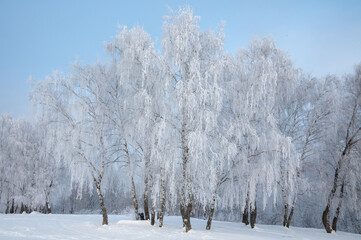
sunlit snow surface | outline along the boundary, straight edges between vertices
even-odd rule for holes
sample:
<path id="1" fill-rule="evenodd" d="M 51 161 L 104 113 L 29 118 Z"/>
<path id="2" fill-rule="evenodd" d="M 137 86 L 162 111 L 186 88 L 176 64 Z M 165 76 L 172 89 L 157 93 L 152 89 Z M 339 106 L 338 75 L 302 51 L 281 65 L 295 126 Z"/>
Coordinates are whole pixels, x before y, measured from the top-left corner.
<path id="1" fill-rule="evenodd" d="M 188 233 L 183 230 L 180 217 L 166 217 L 164 223 L 164 227 L 160 228 L 150 225 L 148 221 L 134 221 L 130 216 L 118 215 L 109 215 L 109 226 L 101 226 L 101 215 L 59 215 L 53 214 L 49 215 L 37 214 L 18 214 L 14 215 L 10 214 L 0 214 L 0 239 L 8 240 L 19 239 L 35 239 L 60 240 L 100 239 L 105 240 L 124 239 L 128 240 L 133 239 L 143 239 L 152 240 L 169 239 L 173 240 L 182 239 L 195 239 L 199 240 L 206 239 L 243 239 L 247 240 L 274 239 L 310 239 L 314 240 L 325 239 L 329 240 L 336 239 L 348 240 L 349 239 L 361 239 L 361 235 L 342 232 L 328 234 L 322 229 L 291 228 L 287 229 L 280 226 L 257 225 L 255 229 L 251 229 L 240 223 L 235 223 L 214 221 L 212 225 L 212 231 L 205 230 L 206 220 L 192 219 L 192 225 L 193 229 Z"/>

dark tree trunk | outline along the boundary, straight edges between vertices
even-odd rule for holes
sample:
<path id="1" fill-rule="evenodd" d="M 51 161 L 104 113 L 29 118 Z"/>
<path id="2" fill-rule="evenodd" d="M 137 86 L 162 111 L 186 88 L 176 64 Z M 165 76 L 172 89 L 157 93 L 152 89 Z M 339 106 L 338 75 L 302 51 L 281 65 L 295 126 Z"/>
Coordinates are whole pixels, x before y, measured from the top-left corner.
<path id="1" fill-rule="evenodd" d="M 296 204 L 297 198 L 297 193 L 296 193 L 293 200 L 289 216 L 288 215 L 287 221 L 285 226 L 288 228 L 290 227 L 290 224 L 294 213 L 294 209 Z"/>
<path id="2" fill-rule="evenodd" d="M 294 204 L 291 208 L 290 213 L 288 217 L 286 227 L 289 228 L 290 227 L 290 223 L 292 219 L 294 213 L 294 209 L 295 205 Z"/>
<path id="3" fill-rule="evenodd" d="M 6 207 L 5 214 L 8 214 L 10 210 L 10 200 L 8 199 L 6 203 Z"/>
<path id="4" fill-rule="evenodd" d="M 248 221 L 249 215 L 248 206 L 245 206 L 242 217 L 242 223 L 243 223 L 247 226 L 249 223 L 249 219 Z"/>
<path id="5" fill-rule="evenodd" d="M 256 200 L 254 203 L 254 208 L 251 203 L 250 210 L 250 220 L 251 228 L 254 228 L 255 226 L 257 214 Z"/>
<path id="6" fill-rule="evenodd" d="M 71 202 L 71 207 L 69 211 L 70 214 L 73 214 L 74 212 L 74 206 Z"/>
<path id="7" fill-rule="evenodd" d="M 250 224 L 249 223 L 249 219 L 248 221 L 249 215 L 249 210 L 248 212 L 249 206 L 249 192 L 247 192 L 247 195 L 244 209 L 242 217 L 242 223 L 244 223 L 246 225 Z"/>
<path id="8" fill-rule="evenodd" d="M 20 209 L 20 213 L 27 212 L 25 213 L 29 213 L 30 212 L 28 208 L 25 204 L 24 205 L 22 201 Z"/>
<path id="9" fill-rule="evenodd" d="M 340 211 L 342 204 L 342 200 L 344 193 L 344 182 L 343 180 L 341 187 L 341 189 L 339 199 L 338 207 L 337 207 L 335 215 L 333 219 L 332 225 L 332 229 L 336 232 L 337 228 L 337 223 L 340 212 Z"/>
<path id="10" fill-rule="evenodd" d="M 180 208 L 181 213 L 183 222 L 183 226 L 186 228 L 186 232 L 190 231 L 192 229 L 190 220 L 190 216 L 192 209 L 192 203 L 190 202 L 185 206 L 181 205 Z"/>
<path id="11" fill-rule="evenodd" d="M 284 206 L 284 211 L 283 222 L 283 226 L 286 227 L 287 226 L 288 214 L 288 209 L 289 205 L 286 203 Z"/>
<path id="12" fill-rule="evenodd" d="M 23 203 L 22 201 L 21 203 L 20 214 L 23 214 L 21 213 L 26 212 L 26 209 L 24 204 Z"/>
<path id="13" fill-rule="evenodd" d="M 11 203 L 11 207 L 9 212 L 10 214 L 14 214 L 15 212 L 15 206 L 14 199 L 12 199 Z"/>
<path id="14" fill-rule="evenodd" d="M 44 213 L 46 214 L 50 214 L 51 212 L 51 207 L 50 209 L 49 204 L 47 201 L 45 204 Z"/>
<path id="15" fill-rule="evenodd" d="M 24 209 L 26 213 L 30 213 L 31 211 L 31 209 L 26 205 L 24 205 Z"/>
<path id="16" fill-rule="evenodd" d="M 217 189 L 214 195 L 212 200 L 210 212 L 206 227 L 206 230 L 210 230 L 211 229 L 211 225 L 214 213 L 215 208 L 215 204 L 217 195 Z"/>
<path id="17" fill-rule="evenodd" d="M 151 220 L 150 218 L 151 222 L 151 225 L 154 225 L 155 223 L 155 210 L 153 206 L 151 208 Z"/>
<path id="18" fill-rule="evenodd" d="M 322 219 L 322 221 L 324 226 L 327 233 L 332 233 L 332 229 L 329 223 L 329 212 L 330 210 L 328 204 L 323 212 Z"/>
<path id="19" fill-rule="evenodd" d="M 324 226 L 327 233 L 332 233 L 332 229 L 330 224 L 329 222 L 329 218 L 331 203 L 334 197 L 335 193 L 337 189 L 337 185 L 339 174 L 339 168 L 341 165 L 342 158 L 340 158 L 338 163 L 338 167 L 335 169 L 335 173 L 334 178 L 333 187 L 328 197 L 327 204 L 325 210 L 323 211 L 322 220 Z"/>

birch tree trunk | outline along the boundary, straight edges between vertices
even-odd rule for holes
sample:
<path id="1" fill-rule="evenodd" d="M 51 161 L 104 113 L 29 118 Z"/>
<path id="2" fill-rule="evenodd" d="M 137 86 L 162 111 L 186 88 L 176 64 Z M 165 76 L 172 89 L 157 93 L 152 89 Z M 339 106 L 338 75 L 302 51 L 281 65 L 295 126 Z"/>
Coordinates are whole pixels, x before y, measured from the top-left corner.
<path id="1" fill-rule="evenodd" d="M 129 171 L 129 175 L 131 184 L 131 189 L 132 193 L 133 203 L 135 218 L 137 220 L 139 220 L 138 207 L 138 203 L 136 195 L 136 190 L 134 180 L 132 173 L 131 163 L 130 156 L 129 154 L 127 141 L 125 139 L 124 148 L 125 146 L 125 151 L 127 159 L 128 167 Z"/>
<path id="2" fill-rule="evenodd" d="M 3 188 L 3 179 L 0 179 L 0 203 L 1 201 L 2 194 Z"/>
<path id="3" fill-rule="evenodd" d="M 294 209 L 296 204 L 297 198 L 297 194 L 295 194 L 291 208 L 290 213 L 287 219 L 286 226 L 288 229 L 290 225 L 290 223 L 291 221 L 294 213 Z"/>
<path id="4" fill-rule="evenodd" d="M 281 189 L 283 202 L 284 207 L 283 214 L 283 226 L 286 227 L 288 218 L 288 211 L 289 205 L 287 201 L 286 191 L 283 185 L 282 184 Z M 283 177 L 283 171 L 282 173 L 282 179 Z M 281 181 L 283 182 L 283 180 Z M 285 183 L 281 183 L 283 184 Z"/>
<path id="5" fill-rule="evenodd" d="M 248 221 L 249 215 L 249 210 L 248 212 L 249 206 L 249 185 L 250 185 L 248 182 L 247 193 L 245 203 L 245 205 L 244 210 L 242 216 L 242 223 L 243 223 L 247 226 L 249 223 L 249 219 Z"/>
<path id="6" fill-rule="evenodd" d="M 51 213 L 51 209 L 49 205 L 49 203 L 47 200 L 45 204 L 45 207 L 44 211 L 45 209 L 45 214 L 50 214 Z"/>
<path id="7" fill-rule="evenodd" d="M 146 175 L 144 178 L 145 189 L 144 190 L 144 208 L 145 220 L 149 220 L 149 215 L 148 198 L 148 178 Z"/>
<path id="8" fill-rule="evenodd" d="M 183 223 L 183 227 L 185 227 L 187 232 L 192 229 L 190 219 L 190 214 L 192 210 L 192 196 L 190 186 L 191 185 L 190 181 L 190 177 L 188 172 L 189 166 L 188 168 L 189 160 L 189 149 L 187 139 L 188 134 L 187 125 L 187 112 L 186 107 L 187 103 L 185 98 L 186 96 L 184 93 L 184 97 L 182 111 L 183 115 L 182 126 L 181 138 L 182 154 L 182 181 L 181 193 L 180 210 L 182 217 Z"/>
<path id="9" fill-rule="evenodd" d="M 149 178 L 148 180 L 149 173 L 150 155 L 150 147 L 148 143 L 147 145 L 145 155 L 145 160 L 144 179 L 144 210 L 145 220 L 149 220 L 149 205 L 148 198 L 149 188 L 148 184 Z"/>
<path id="10" fill-rule="evenodd" d="M 136 196 L 136 192 L 134 180 L 132 176 L 130 178 L 131 182 L 131 186 L 133 199 L 134 212 L 136 220 L 139 220 L 138 208 L 138 204 Z"/>
<path id="11" fill-rule="evenodd" d="M 15 208 L 14 197 L 11 202 L 11 205 L 9 213 L 12 214 L 16 213 L 15 212 Z"/>
<path id="12" fill-rule="evenodd" d="M 108 225 L 108 218 L 107 211 L 105 205 L 104 199 L 101 190 L 101 180 L 99 181 L 98 182 L 95 178 L 94 180 L 96 185 L 96 189 L 99 199 L 100 207 L 102 211 L 102 215 L 103 219 L 102 225 Z"/>
<path id="13" fill-rule="evenodd" d="M 24 204 L 23 203 L 22 201 L 21 203 L 20 214 L 21 214 L 27 210 L 24 209 L 26 209 Z"/>
<path id="14" fill-rule="evenodd" d="M 342 204 L 342 200 L 344 195 L 344 191 L 345 177 L 344 177 L 341 187 L 339 198 L 339 202 L 337 207 L 335 215 L 333 219 L 332 226 L 332 230 L 336 232 L 337 228 L 337 223 L 340 212 L 340 211 Z"/>
<path id="15" fill-rule="evenodd" d="M 192 210 L 192 204 L 190 201 L 186 206 L 182 205 L 181 204 L 180 209 L 183 221 L 183 225 L 186 229 L 186 232 L 190 231 L 192 229 L 190 219 L 190 214 Z"/>
<path id="16" fill-rule="evenodd" d="M 210 230 L 211 229 L 211 225 L 214 213 L 216 200 L 218 194 L 218 190 L 219 186 L 217 186 L 216 190 L 213 196 L 211 205 L 210 214 L 207 222 L 206 229 L 206 230 Z"/>
<path id="17" fill-rule="evenodd" d="M 327 233 L 332 233 L 332 229 L 329 221 L 330 215 L 330 208 L 335 194 L 338 186 L 339 172 L 341 168 L 343 159 L 346 154 L 347 149 L 347 145 L 338 161 L 338 162 L 337 166 L 335 170 L 335 173 L 333 181 L 333 186 L 331 190 L 327 200 L 327 204 L 325 210 L 323 211 L 322 220 L 324 226 Z"/>
<path id="18" fill-rule="evenodd" d="M 153 198 L 154 197 L 153 194 L 154 183 L 153 182 L 153 177 L 150 173 L 150 189 L 151 203 L 151 207 L 150 218 L 151 222 L 150 222 L 152 226 L 155 224 L 155 202 Z"/>
<path id="19" fill-rule="evenodd" d="M 257 214 L 257 209 L 256 202 L 255 200 L 253 206 L 251 202 L 250 207 L 250 220 L 251 228 L 254 228 L 255 226 Z"/>
<path id="20" fill-rule="evenodd" d="M 163 222 L 165 211 L 165 205 L 166 201 L 165 194 L 165 188 L 164 173 L 164 169 L 161 169 L 161 173 L 162 177 L 161 182 L 161 194 L 160 198 L 161 202 L 161 210 L 159 214 L 159 227 L 161 227 L 163 226 Z"/>

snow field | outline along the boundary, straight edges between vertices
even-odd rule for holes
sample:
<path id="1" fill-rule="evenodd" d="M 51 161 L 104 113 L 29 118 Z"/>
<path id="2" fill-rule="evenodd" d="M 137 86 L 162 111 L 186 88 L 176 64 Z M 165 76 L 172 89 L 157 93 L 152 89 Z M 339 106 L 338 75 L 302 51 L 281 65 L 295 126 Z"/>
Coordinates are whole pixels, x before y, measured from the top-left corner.
<path id="1" fill-rule="evenodd" d="M 328 234 L 322 229 L 318 229 L 300 228 L 294 227 L 287 229 L 281 226 L 261 225 L 257 225 L 254 230 L 240 223 L 213 221 L 212 230 L 209 231 L 205 230 L 206 220 L 192 219 L 192 230 L 186 233 L 182 227 L 181 218 L 178 216 L 166 216 L 164 220 L 164 227 L 151 226 L 148 221 L 134 221 L 131 216 L 121 215 L 109 215 L 109 226 L 101 226 L 101 215 L 60 215 L 52 214 L 48 215 L 38 214 L 12 214 L 10 215 L 0 214 L 0 240 L 7 240 L 23 239 L 30 240 L 36 239 L 59 240 L 85 240 L 93 239 L 110 240 L 122 239 L 126 240 L 137 239 L 157 240 L 166 239 L 178 240 L 179 239 L 195 239 L 200 240 L 223 239 L 236 240 L 243 239 L 248 240 L 279 239 L 326 240 L 343 239 L 341 240 L 361 239 L 361 235 L 342 232 L 338 232 L 333 234 Z"/>

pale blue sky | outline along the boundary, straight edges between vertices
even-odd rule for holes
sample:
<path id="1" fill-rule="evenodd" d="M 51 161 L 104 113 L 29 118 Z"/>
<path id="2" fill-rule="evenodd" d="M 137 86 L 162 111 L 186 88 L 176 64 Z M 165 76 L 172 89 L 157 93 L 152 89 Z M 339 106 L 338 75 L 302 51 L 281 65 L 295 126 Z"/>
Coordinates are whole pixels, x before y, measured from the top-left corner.
<path id="1" fill-rule="evenodd" d="M 156 40 L 161 40 L 163 16 L 168 14 L 168 6 L 174 9 L 187 5 L 194 9 L 194 14 L 201 17 L 200 24 L 202 29 L 216 28 L 222 20 L 226 21 L 225 35 L 226 33 L 225 49 L 231 53 L 242 47 L 246 47 L 250 40 L 255 37 L 271 36 L 275 40 L 278 47 L 287 51 L 297 66 L 316 76 L 323 76 L 329 73 L 333 73 L 341 75 L 352 71 L 354 65 L 361 62 L 361 0 L 322 1 L 318 0 L 287 1 L 283 0 L 247 1 L 215 0 L 199 1 L 168 1 L 162 0 L 134 1 L 82 1 L 78 0 L 68 1 L 32 1 L 0 0 L 0 113 L 7 112 L 17 117 L 31 114 L 29 99 L 30 85 L 26 82 L 30 75 L 39 81 L 54 70 L 66 71 L 76 58 L 86 63 L 92 63 L 105 57 L 103 45 L 104 41 L 111 41 L 118 31 L 117 25 L 135 26 L 140 25 Z"/>

